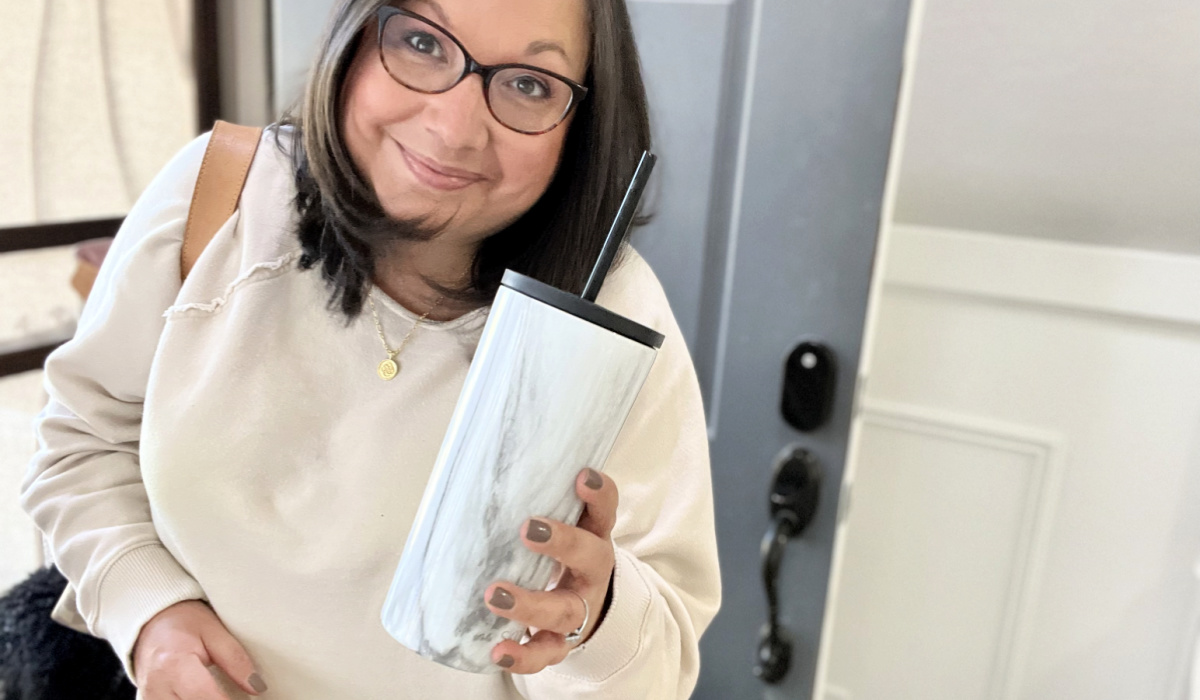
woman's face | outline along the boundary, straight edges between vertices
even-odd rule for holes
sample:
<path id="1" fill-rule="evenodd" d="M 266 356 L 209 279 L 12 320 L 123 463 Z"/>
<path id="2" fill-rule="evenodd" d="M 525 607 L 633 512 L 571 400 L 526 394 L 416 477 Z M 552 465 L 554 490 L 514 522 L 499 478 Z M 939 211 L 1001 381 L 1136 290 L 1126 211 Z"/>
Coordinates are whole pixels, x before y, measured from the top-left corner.
<path id="1" fill-rule="evenodd" d="M 396 82 L 381 63 L 377 47 L 377 30 L 374 23 L 368 26 L 348 72 L 342 99 L 344 138 L 356 166 L 373 187 L 387 214 L 398 219 L 422 218 L 443 230 L 442 239 L 473 244 L 502 229 L 529 209 L 547 188 L 556 170 L 570 118 L 545 134 L 529 135 L 513 131 L 496 121 L 486 106 L 480 76 L 472 74 L 449 91 L 439 94 L 421 94 Z M 411 0 L 402 6 L 446 28 L 481 64 L 524 63 L 548 70 L 582 83 L 587 69 L 589 38 L 584 0 Z"/>

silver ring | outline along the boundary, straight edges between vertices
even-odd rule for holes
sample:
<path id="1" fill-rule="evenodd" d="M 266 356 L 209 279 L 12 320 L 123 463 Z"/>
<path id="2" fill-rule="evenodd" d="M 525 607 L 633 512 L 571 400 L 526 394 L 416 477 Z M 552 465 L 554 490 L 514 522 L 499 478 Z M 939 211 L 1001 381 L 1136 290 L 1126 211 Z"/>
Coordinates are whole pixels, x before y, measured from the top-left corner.
<path id="1" fill-rule="evenodd" d="M 574 645 L 578 644 L 581 640 L 584 631 L 590 620 L 590 607 L 584 596 L 573 590 L 567 590 L 579 598 L 583 604 L 584 608 L 584 618 L 582 623 L 573 631 L 564 637 L 565 641 L 569 644 Z"/>

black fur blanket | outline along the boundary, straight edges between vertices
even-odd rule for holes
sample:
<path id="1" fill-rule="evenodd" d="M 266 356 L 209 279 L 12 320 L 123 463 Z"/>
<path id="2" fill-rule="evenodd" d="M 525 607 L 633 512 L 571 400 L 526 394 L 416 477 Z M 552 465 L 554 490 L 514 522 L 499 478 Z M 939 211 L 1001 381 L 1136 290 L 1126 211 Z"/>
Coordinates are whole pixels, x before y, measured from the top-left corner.
<path id="1" fill-rule="evenodd" d="M 135 689 L 126 676 L 118 658 L 107 642 L 69 629 L 52 621 L 49 616 L 66 585 L 66 579 L 55 567 L 40 569 L 0 598 L 0 696 L 5 700 L 134 700 Z"/>

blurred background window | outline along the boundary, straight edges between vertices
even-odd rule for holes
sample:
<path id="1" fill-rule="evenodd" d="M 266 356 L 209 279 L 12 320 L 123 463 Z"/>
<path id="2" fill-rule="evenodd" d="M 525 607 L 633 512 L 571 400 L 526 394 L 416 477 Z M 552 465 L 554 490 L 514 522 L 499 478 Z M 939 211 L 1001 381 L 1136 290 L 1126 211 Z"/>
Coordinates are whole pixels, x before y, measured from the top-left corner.
<path id="1" fill-rule="evenodd" d="M 0 591 L 17 581 L 41 561 L 40 539 L 17 503 L 20 480 L 36 445 L 29 424 L 45 401 L 39 368 L 47 352 L 72 335 L 81 302 L 69 283 L 76 265 L 74 245 L 84 240 L 114 235 L 124 214 L 162 166 L 215 116 L 215 14 L 211 3 L 200 0 L 26 0 L 0 3 L 0 133 L 0 283 L 0 552 Z"/>

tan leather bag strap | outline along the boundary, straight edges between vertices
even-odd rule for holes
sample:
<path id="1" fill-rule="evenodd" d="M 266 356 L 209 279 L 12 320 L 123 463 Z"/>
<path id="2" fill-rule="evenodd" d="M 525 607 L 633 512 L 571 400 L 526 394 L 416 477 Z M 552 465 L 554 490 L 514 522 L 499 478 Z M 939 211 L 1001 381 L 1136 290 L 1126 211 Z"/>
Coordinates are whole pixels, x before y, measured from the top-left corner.
<path id="1" fill-rule="evenodd" d="M 244 184 L 263 132 L 262 128 L 237 125 L 218 120 L 215 124 L 199 171 L 190 206 L 181 253 L 181 279 L 185 279 L 200 255 L 219 229 L 236 211 Z"/>

